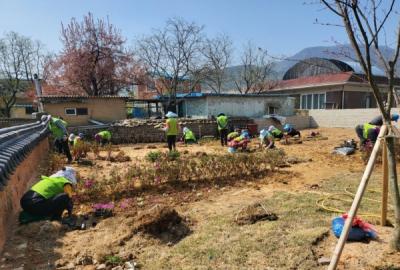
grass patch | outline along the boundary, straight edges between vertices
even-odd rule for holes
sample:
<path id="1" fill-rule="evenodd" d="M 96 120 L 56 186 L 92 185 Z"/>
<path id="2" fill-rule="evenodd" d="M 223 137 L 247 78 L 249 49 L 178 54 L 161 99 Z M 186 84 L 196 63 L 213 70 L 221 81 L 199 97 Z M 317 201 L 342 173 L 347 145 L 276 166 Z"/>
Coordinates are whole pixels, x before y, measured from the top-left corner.
<path id="1" fill-rule="evenodd" d="M 287 192 L 276 192 L 269 198 L 260 202 L 269 210 L 277 214 L 279 219 L 275 221 L 263 221 L 249 225 L 239 226 L 234 223 L 235 216 L 240 209 L 233 209 L 228 213 L 218 213 L 207 217 L 193 229 L 193 234 L 189 236 L 167 251 L 166 256 L 160 256 L 159 260 L 150 264 L 144 263 L 151 269 L 163 269 L 167 268 L 182 269 L 265 269 L 269 267 L 273 269 L 325 269 L 325 266 L 318 265 L 316 254 L 317 245 L 329 235 L 332 218 L 338 214 L 322 210 L 316 205 L 316 201 L 327 193 L 340 193 L 346 188 L 356 191 L 361 174 L 350 174 L 346 173 L 325 181 L 319 191 L 293 193 Z M 379 213 L 379 203 L 369 200 L 363 200 L 361 207 L 362 211 Z M 380 175 L 376 174 L 371 177 L 370 189 L 378 189 L 380 182 Z M 370 192 L 365 195 L 375 200 L 380 200 L 380 193 Z M 348 210 L 352 200 L 336 206 Z M 368 221 L 373 222 L 373 218 L 363 218 Z"/>

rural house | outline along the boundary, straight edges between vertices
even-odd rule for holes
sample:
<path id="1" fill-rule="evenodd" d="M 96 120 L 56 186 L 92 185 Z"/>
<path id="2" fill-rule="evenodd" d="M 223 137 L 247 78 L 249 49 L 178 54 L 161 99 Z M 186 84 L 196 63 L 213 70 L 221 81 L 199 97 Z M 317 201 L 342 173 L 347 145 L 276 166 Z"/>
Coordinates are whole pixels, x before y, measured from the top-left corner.
<path id="1" fill-rule="evenodd" d="M 63 117 L 71 126 L 86 125 L 90 124 L 89 120 L 93 120 L 105 123 L 108 123 L 126 118 L 126 98 L 119 96 L 81 96 L 55 95 L 57 96 L 50 95 L 48 96 L 42 96 L 38 98 L 43 104 L 44 111 L 52 115 Z"/>
<path id="2" fill-rule="evenodd" d="M 299 62 L 289 69 L 284 75 L 282 80 L 273 85 L 266 93 L 273 93 L 286 94 L 296 98 L 296 109 L 345 109 L 368 108 L 376 108 L 376 103 L 367 79 L 359 64 L 354 62 L 346 62 L 334 59 L 316 58 L 309 58 Z M 373 72 L 375 77 L 378 82 L 378 86 L 384 89 L 388 87 L 384 72 L 375 66 Z M 400 87 L 400 79 L 398 79 L 395 84 Z"/>

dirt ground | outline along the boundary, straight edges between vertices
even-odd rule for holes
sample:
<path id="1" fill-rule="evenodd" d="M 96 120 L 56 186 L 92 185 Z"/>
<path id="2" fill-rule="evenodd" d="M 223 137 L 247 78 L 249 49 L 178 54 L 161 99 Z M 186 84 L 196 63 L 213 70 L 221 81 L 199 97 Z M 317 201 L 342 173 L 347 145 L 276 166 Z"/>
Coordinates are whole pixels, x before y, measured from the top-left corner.
<path id="1" fill-rule="evenodd" d="M 338 214 L 319 209 L 316 202 L 328 194 L 342 193 L 346 186 L 355 191 L 365 166 L 359 151 L 350 156 L 333 155 L 331 150 L 345 140 L 356 137 L 353 129 L 317 129 L 329 140 L 305 141 L 301 144 L 283 145 L 277 142 L 277 147 L 283 149 L 289 158 L 302 161 L 269 174 L 265 177 L 251 181 L 239 179 L 233 183 L 192 183 L 182 186 L 167 186 L 157 189 L 139 192 L 133 197 L 115 197 L 113 201 L 117 206 L 112 217 L 96 220 L 97 225 L 84 230 L 70 230 L 55 222 L 44 221 L 25 226 L 18 226 L 8 242 L 0 264 L 0 269 L 95 269 L 104 266 L 106 270 L 128 262 L 135 262 L 140 269 L 325 269 L 324 259 L 329 259 L 337 240 L 330 230 L 330 220 Z M 338 269 L 400 269 L 400 254 L 391 252 L 388 248 L 392 228 L 375 225 L 380 239 L 364 243 L 347 243 Z M 148 152 L 156 150 L 167 151 L 164 144 L 137 144 L 117 146 L 132 158 L 132 162 L 114 163 L 96 160 L 94 166 L 75 165 L 82 177 L 93 179 L 127 171 L 132 163 L 143 161 Z M 173 208 L 174 224 L 167 222 L 168 232 L 153 234 L 136 229 L 138 222 L 154 210 L 166 206 Z M 276 214 L 278 220 L 264 220 L 239 226 L 234 220 L 251 204 L 260 204 L 268 212 Z M 185 146 L 178 144 L 178 151 L 214 153 L 225 153 L 227 149 L 221 147 L 216 140 L 195 145 Z M 363 200 L 361 212 L 372 212 L 379 215 L 380 204 L 369 200 Z M 381 169 L 378 164 L 371 179 L 371 189 L 380 187 Z M 85 214 L 91 206 L 86 203 L 75 207 L 77 214 Z M 344 211 L 349 208 L 351 201 L 335 205 Z M 376 224 L 377 217 L 371 216 L 364 219 Z M 379 194 L 372 194 L 373 199 L 380 200 Z M 254 139 L 250 147 L 255 147 L 258 139 Z M 311 130 L 304 130 L 303 135 L 308 134 Z"/>

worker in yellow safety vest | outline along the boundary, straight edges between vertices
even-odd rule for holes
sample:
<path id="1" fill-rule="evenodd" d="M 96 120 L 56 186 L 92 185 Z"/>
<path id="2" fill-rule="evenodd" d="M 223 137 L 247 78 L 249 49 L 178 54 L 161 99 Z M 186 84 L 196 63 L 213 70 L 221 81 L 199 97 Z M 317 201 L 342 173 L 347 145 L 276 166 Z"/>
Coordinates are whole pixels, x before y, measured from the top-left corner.
<path id="1" fill-rule="evenodd" d="M 51 117 L 49 123 L 49 128 L 54 138 L 54 144 L 57 150 L 60 154 L 63 153 L 66 155 L 69 163 L 72 162 L 72 158 L 69 147 L 68 142 L 68 132 L 66 128 L 68 124 L 60 117 Z M 46 121 L 48 117 L 47 115 L 43 115 L 41 119 L 42 121 Z"/>
<path id="2" fill-rule="evenodd" d="M 364 145 L 365 144 L 369 141 L 374 144 L 376 141 L 378 137 L 379 131 L 380 130 L 379 126 L 374 125 L 367 123 L 362 124 L 364 125 L 357 125 L 355 129 L 356 133 L 360 140 L 360 145 Z"/>
<path id="3" fill-rule="evenodd" d="M 224 113 L 220 113 L 217 117 L 217 123 L 218 129 L 220 136 L 221 145 L 223 146 L 228 144 L 228 118 Z"/>
<path id="4" fill-rule="evenodd" d="M 30 190 L 25 193 L 21 199 L 20 202 L 22 209 L 29 215 L 43 217 L 48 217 L 54 220 L 60 220 L 64 211 L 67 210 L 70 217 L 73 211 L 72 192 L 77 183 L 76 174 L 75 170 L 71 167 L 66 167 L 50 176 L 42 176 L 40 181 L 33 185 Z"/>
<path id="5" fill-rule="evenodd" d="M 179 125 L 177 119 L 178 115 L 170 111 L 165 115 L 167 118 L 164 130 L 166 133 L 167 140 L 169 151 L 176 150 L 176 139 L 179 132 Z"/>
<path id="6" fill-rule="evenodd" d="M 96 141 L 102 145 L 104 145 L 111 142 L 111 136 L 112 138 L 111 132 L 106 130 L 107 131 L 102 131 L 97 133 L 94 137 Z"/>
<path id="7" fill-rule="evenodd" d="M 185 127 L 183 129 L 183 140 L 185 144 L 189 144 L 196 143 L 196 138 L 194 134 L 189 128 Z"/>

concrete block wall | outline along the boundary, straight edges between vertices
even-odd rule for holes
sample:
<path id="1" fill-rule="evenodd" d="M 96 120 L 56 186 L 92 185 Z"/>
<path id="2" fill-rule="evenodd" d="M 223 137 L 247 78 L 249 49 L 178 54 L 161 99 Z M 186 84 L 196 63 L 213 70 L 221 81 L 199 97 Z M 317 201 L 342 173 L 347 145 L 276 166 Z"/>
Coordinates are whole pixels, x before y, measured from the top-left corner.
<path id="1" fill-rule="evenodd" d="M 311 118 L 310 127 L 335 127 L 354 128 L 356 125 L 361 124 L 368 122 L 380 114 L 379 109 L 373 108 L 375 109 L 352 109 L 330 110 L 309 110 L 308 114 Z M 399 113 L 400 109 L 398 108 L 392 109 L 392 113 Z"/>

